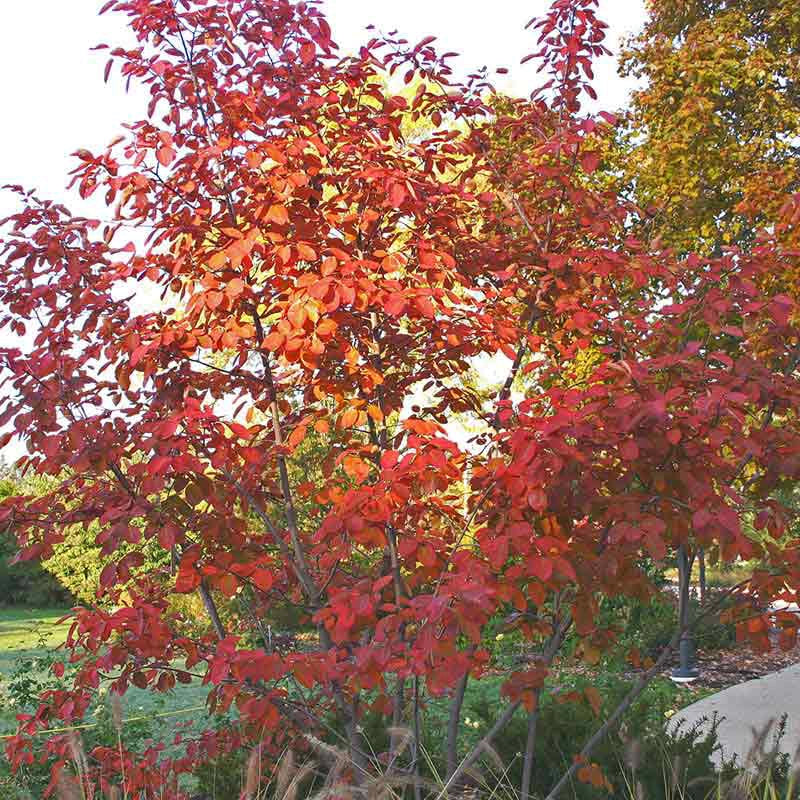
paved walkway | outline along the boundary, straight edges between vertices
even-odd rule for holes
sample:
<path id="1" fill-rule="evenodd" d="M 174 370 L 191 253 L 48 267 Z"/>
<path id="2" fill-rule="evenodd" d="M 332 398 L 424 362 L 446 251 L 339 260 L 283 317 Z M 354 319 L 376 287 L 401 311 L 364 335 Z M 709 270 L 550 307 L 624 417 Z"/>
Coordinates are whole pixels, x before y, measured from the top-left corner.
<path id="1" fill-rule="evenodd" d="M 783 714 L 787 715 L 786 731 L 779 748 L 793 757 L 800 747 L 800 663 L 782 670 L 723 690 L 691 705 L 676 714 L 670 721 L 670 728 L 679 720 L 685 720 L 684 728 L 688 728 L 703 718 L 707 718 L 706 726 L 710 726 L 710 720 L 716 715 L 719 720 L 718 737 L 726 760 L 736 754 L 738 763 L 743 763 L 751 749 L 756 735 L 771 724 L 773 730 Z M 768 735 L 765 743 L 768 750 L 772 745 L 772 736 Z M 715 761 L 720 762 L 720 753 L 715 753 Z"/>

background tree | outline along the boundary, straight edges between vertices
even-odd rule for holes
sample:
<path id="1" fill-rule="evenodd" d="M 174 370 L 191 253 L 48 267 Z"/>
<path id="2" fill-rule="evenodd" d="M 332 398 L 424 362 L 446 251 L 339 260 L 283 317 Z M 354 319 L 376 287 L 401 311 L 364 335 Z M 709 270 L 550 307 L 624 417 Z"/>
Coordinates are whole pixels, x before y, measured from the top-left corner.
<path id="1" fill-rule="evenodd" d="M 711 253 L 727 245 L 754 246 L 757 231 L 779 220 L 787 197 L 800 189 L 798 138 L 800 131 L 800 86 L 797 81 L 800 53 L 800 12 L 794 2 L 754 0 L 732 3 L 720 0 L 687 2 L 659 1 L 648 3 L 649 18 L 643 31 L 629 42 L 622 56 L 622 74 L 644 79 L 645 87 L 633 93 L 629 122 L 630 147 L 625 150 L 626 173 L 638 202 L 650 210 L 646 224 L 668 244 L 680 250 Z"/>
<path id="2" fill-rule="evenodd" d="M 800 95 L 796 79 L 800 33 L 800 15 L 794 3 L 714 2 L 675 3 L 668 1 L 650 4 L 647 24 L 622 53 L 621 73 L 644 80 L 644 87 L 634 92 L 621 147 L 611 152 L 609 162 L 615 164 L 643 212 L 635 216 L 643 235 L 655 237 L 678 250 L 720 254 L 725 246 L 735 245 L 748 249 L 757 245 L 757 231 L 785 219 L 787 198 L 800 189 L 800 152 L 797 145 L 800 132 Z M 771 276 L 789 296 L 797 298 L 797 276 L 792 270 Z M 795 225 L 782 226 L 785 246 L 797 246 Z M 704 588 L 705 560 L 701 550 L 699 563 L 702 592 Z"/>

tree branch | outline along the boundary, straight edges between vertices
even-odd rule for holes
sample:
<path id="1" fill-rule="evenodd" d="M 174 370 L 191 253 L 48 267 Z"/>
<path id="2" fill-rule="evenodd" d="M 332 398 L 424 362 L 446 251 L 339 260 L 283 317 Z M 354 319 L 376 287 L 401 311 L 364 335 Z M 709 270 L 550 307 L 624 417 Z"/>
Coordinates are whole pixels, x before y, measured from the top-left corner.
<path id="1" fill-rule="evenodd" d="M 209 590 L 204 579 L 197 588 L 219 640 L 225 639 L 227 634 L 220 618 L 216 604 Z"/>

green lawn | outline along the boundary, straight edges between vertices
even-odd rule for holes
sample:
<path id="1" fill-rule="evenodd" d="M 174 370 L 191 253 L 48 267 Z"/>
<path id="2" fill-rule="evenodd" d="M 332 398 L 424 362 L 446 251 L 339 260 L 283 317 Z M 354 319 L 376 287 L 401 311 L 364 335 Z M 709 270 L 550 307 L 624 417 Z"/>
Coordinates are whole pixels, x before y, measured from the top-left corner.
<path id="1" fill-rule="evenodd" d="M 49 668 L 54 660 L 67 660 L 59 657 L 59 647 L 63 644 L 69 629 L 69 621 L 59 625 L 58 621 L 69 612 L 65 608 L 0 608 L 0 739 L 16 730 L 16 714 L 32 711 L 36 703 L 32 700 L 42 688 L 54 688 L 60 683 Z M 123 713 L 123 740 L 134 749 L 148 739 L 163 742 L 171 754 L 178 755 L 180 751 L 171 744 L 176 731 L 190 725 L 196 733 L 212 724 L 205 708 L 207 689 L 197 682 L 186 685 L 179 684 L 174 692 L 162 694 L 131 688 L 122 699 Z M 39 797 L 47 779 L 46 771 L 38 770 L 33 773 L 11 774 L 0 754 L 0 798 L 12 800 L 32 800 Z M 88 749 L 100 742 L 116 741 L 107 694 L 101 687 L 101 697 L 89 713 L 79 733 Z"/>
<path id="2" fill-rule="evenodd" d="M 0 610 L 0 653 L 4 654 L 21 650 L 40 648 L 41 644 L 56 645 L 65 638 L 69 624 L 58 626 L 58 620 L 67 613 L 69 609 L 34 609 L 6 608 Z"/>
<path id="3" fill-rule="evenodd" d="M 21 674 L 26 664 L 31 663 L 53 651 L 66 637 L 68 625 L 58 626 L 58 620 L 66 613 L 66 609 L 13 609 L 0 609 L 0 699 L 0 734 L 7 733 L 15 727 L 15 714 L 26 709 L 17 708 L 8 689 L 10 681 L 14 679 L 15 674 Z M 38 670 L 34 668 L 30 676 L 32 680 L 40 680 L 45 674 L 44 668 Z"/>
<path id="4" fill-rule="evenodd" d="M 53 679 L 49 669 L 49 663 L 65 640 L 69 629 L 69 621 L 59 625 L 58 621 L 68 613 L 68 609 L 16 608 L 1 608 L 0 613 L 0 734 L 6 734 L 15 728 L 15 714 L 29 710 L 19 705 L 9 688 L 11 683 L 30 679 L 31 685 Z M 138 721 L 143 717 L 158 715 L 151 723 L 153 734 L 166 740 L 171 738 L 177 723 L 193 721 L 200 726 L 209 718 L 203 707 L 208 689 L 197 682 L 185 685 L 179 684 L 172 693 L 160 694 L 132 687 L 122 700 L 125 720 Z"/>

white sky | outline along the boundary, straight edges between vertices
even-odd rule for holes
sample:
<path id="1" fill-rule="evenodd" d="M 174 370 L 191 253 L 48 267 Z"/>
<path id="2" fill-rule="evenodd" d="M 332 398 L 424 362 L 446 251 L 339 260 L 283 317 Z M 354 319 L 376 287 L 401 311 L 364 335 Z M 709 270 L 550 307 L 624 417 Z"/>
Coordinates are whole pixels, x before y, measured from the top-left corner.
<path id="1" fill-rule="evenodd" d="M 113 14 L 96 16 L 102 0 L 4 0 L 0 20 L 0 85 L 5 121 L 0 128 L 0 184 L 15 183 L 38 188 L 43 196 L 80 203 L 65 193 L 66 174 L 73 164 L 68 154 L 82 147 L 99 150 L 118 133 L 120 121 L 141 117 L 144 94 L 126 96 L 118 77 L 105 86 L 101 75 L 107 55 L 103 52 L 89 52 L 89 48 L 101 41 L 113 45 L 125 41 L 124 17 Z M 547 8 L 543 0 L 325 0 L 334 36 L 344 50 L 352 50 L 370 36 L 364 28 L 369 22 L 386 31 L 397 28 L 414 43 L 427 35 L 438 35 L 438 48 L 460 52 L 465 70 L 483 65 L 509 67 L 510 76 L 497 76 L 499 85 L 527 92 L 538 83 L 534 61 L 519 67 L 520 58 L 534 50 L 533 34 L 523 29 L 528 20 Z M 643 0 L 600 0 L 600 16 L 612 26 L 607 42 L 614 50 L 621 35 L 639 29 L 644 17 Z M 617 76 L 612 58 L 597 65 L 597 88 L 600 106 L 610 110 L 623 104 L 629 87 Z M 13 207 L 6 197 L 0 197 L 0 216 Z"/>
<path id="2" fill-rule="evenodd" d="M 99 197 L 88 204 L 66 190 L 67 172 L 75 165 L 69 154 L 81 147 L 99 151 L 120 132 L 120 123 L 143 117 L 145 96 L 141 91 L 127 96 L 117 74 L 105 86 L 102 75 L 107 53 L 88 51 L 100 41 L 115 46 L 128 40 L 122 15 L 96 16 L 102 0 L 2 0 L 0 35 L 0 96 L 5 110 L 0 132 L 0 185 L 18 183 L 38 190 L 40 196 L 62 201 L 79 213 L 103 217 Z M 387 32 L 396 28 L 414 44 L 426 35 L 438 35 L 437 48 L 462 53 L 458 66 L 466 71 L 482 66 L 509 68 L 508 76 L 497 76 L 497 86 L 526 94 L 541 81 L 534 61 L 520 67 L 519 60 L 535 49 L 534 35 L 523 28 L 531 17 L 542 14 L 548 3 L 542 0 L 325 0 L 334 39 L 348 52 L 368 40 L 367 23 Z M 643 0 L 600 0 L 600 17 L 611 25 L 606 45 L 616 52 L 621 36 L 639 30 L 644 19 Z M 612 110 L 624 104 L 630 86 L 617 76 L 614 61 L 607 57 L 595 66 L 599 108 Z M 16 208 L 13 198 L 4 192 L 0 194 L 0 218 Z M 22 451 L 12 442 L 2 454 L 8 461 L 17 457 Z"/>

